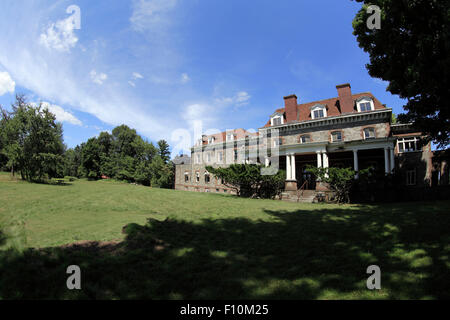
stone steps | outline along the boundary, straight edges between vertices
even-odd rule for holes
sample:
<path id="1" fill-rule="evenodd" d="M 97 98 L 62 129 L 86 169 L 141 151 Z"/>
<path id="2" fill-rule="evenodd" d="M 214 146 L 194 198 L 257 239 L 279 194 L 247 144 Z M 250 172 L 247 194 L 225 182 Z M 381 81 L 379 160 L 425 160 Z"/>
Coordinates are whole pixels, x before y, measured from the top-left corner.
<path id="1" fill-rule="evenodd" d="M 316 191 L 314 190 L 305 190 L 301 193 L 300 197 L 296 191 L 286 191 L 282 193 L 282 200 L 284 201 L 302 203 L 313 203 L 314 200 L 316 196 Z"/>

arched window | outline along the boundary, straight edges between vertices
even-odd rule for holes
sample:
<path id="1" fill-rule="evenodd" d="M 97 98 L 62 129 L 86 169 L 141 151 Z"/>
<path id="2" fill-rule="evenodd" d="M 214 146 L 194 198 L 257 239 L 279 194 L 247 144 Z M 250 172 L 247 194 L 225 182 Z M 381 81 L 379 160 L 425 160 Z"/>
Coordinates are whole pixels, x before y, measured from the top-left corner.
<path id="1" fill-rule="evenodd" d="M 376 137 L 375 128 L 371 127 L 367 128 L 365 128 L 363 132 L 364 132 L 364 139 L 375 139 Z"/>
<path id="2" fill-rule="evenodd" d="M 210 183 L 210 174 L 207 172 L 205 172 L 205 183 Z"/>

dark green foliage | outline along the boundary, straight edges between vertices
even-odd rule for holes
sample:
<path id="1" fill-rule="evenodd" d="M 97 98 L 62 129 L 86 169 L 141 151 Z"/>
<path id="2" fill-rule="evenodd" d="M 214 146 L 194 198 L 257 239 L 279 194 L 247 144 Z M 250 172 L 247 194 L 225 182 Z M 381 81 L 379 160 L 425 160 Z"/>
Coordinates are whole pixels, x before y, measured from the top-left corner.
<path id="1" fill-rule="evenodd" d="M 164 162 L 164 163 L 168 163 L 170 159 L 170 152 L 168 143 L 164 140 L 159 140 L 161 141 L 158 141 L 159 152 L 158 153 L 161 158 Z"/>
<path id="2" fill-rule="evenodd" d="M 450 109 L 448 103 L 450 96 L 450 78 L 446 70 L 450 70 L 450 0 L 415 0 L 411 1 L 391 0 L 355 0 L 364 3 L 363 7 L 357 14 L 353 22 L 353 33 L 356 37 L 360 47 L 369 54 L 370 62 L 367 66 L 370 76 L 382 79 L 389 82 L 388 91 L 408 100 L 404 108 L 407 113 L 399 115 L 399 122 L 413 122 L 417 129 L 428 134 L 441 148 L 450 142 Z M 366 10 L 368 5 L 377 5 L 381 10 L 381 29 L 369 30 L 365 24 L 370 15 Z"/>
<path id="3" fill-rule="evenodd" d="M 174 175 L 174 167 L 170 160 L 169 146 L 165 140 L 158 141 L 159 148 L 141 138 L 135 130 L 123 125 L 114 128 L 111 134 L 107 132 L 101 132 L 98 137 L 91 138 L 86 142 L 72 149 L 65 150 L 63 142 L 61 124 L 56 122 L 55 116 L 46 109 L 28 104 L 23 96 L 17 95 L 12 113 L 7 111 L 0 107 L 0 169 L 5 168 L 10 169 L 11 173 L 20 172 L 22 178 L 30 181 L 50 179 L 54 177 L 72 176 L 77 178 L 84 177 L 95 180 L 104 176 L 130 182 L 135 182 L 149 186 L 168 188 L 173 187 Z"/>
<path id="4" fill-rule="evenodd" d="M 1 129 L 0 133 L 1 147 L 0 153 L 7 159 L 6 166 L 10 168 L 13 175 L 18 170 L 24 180 L 33 181 L 41 181 L 46 178 L 59 177 L 63 175 L 64 160 L 63 159 L 64 147 L 62 135 L 62 128 L 61 124 L 57 123 L 55 116 L 46 109 L 41 106 L 35 107 L 27 103 L 24 97 L 17 95 L 15 104 L 13 104 L 13 110 L 10 114 L 2 110 L 2 117 L 0 123 Z"/>
<path id="5" fill-rule="evenodd" d="M 134 182 L 148 186 L 167 188 L 172 188 L 174 179 L 174 167 L 170 160 L 169 145 L 163 140 L 157 143 L 160 148 L 156 148 L 153 144 L 144 140 L 137 134 L 136 130 L 132 129 L 125 125 L 121 125 L 113 129 L 112 134 L 105 132 L 100 133 L 99 138 L 90 138 L 86 144 L 82 144 L 80 148 L 82 156 L 81 165 L 81 175 L 93 179 L 98 179 L 103 176 L 129 182 Z"/>
<path id="6" fill-rule="evenodd" d="M 335 200 L 339 203 L 350 203 L 352 192 L 355 191 L 355 187 L 359 181 L 364 181 L 366 185 L 370 185 L 373 173 L 373 169 L 369 168 L 359 171 L 358 173 L 351 168 L 344 168 L 330 167 L 328 168 L 309 166 L 307 170 L 315 175 L 319 181 L 323 182 L 328 184 L 330 189 L 333 193 Z M 358 179 L 355 179 L 356 174 L 358 174 Z"/>
<path id="7" fill-rule="evenodd" d="M 280 170 L 274 175 L 262 175 L 261 170 L 262 166 L 254 164 L 233 164 L 225 168 L 215 168 L 208 166 L 205 168 L 213 175 L 221 179 L 223 184 L 231 188 L 235 189 L 238 196 L 257 198 L 274 198 L 281 193 L 284 186 L 285 176 L 285 172 Z"/>

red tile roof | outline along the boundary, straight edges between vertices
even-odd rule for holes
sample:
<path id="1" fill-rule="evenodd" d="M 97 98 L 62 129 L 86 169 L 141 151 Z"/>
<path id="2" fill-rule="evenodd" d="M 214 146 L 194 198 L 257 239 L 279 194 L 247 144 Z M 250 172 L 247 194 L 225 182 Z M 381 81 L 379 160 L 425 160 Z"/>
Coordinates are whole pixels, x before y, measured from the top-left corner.
<path id="1" fill-rule="evenodd" d="M 327 116 L 338 116 L 342 114 L 339 103 L 339 97 L 334 98 L 326 99 L 297 105 L 297 121 L 301 122 L 304 121 L 312 120 L 310 108 L 315 105 L 318 104 L 326 105 L 327 109 Z M 355 94 L 352 95 L 353 101 L 365 96 L 371 97 L 373 99 L 375 110 L 387 108 L 381 104 L 379 100 L 374 97 L 372 93 L 368 92 L 363 93 Z M 281 108 L 274 111 L 280 113 L 284 113 L 286 108 Z M 271 126 L 270 119 L 263 127 L 267 127 Z M 357 113 L 356 105 L 353 112 Z"/>

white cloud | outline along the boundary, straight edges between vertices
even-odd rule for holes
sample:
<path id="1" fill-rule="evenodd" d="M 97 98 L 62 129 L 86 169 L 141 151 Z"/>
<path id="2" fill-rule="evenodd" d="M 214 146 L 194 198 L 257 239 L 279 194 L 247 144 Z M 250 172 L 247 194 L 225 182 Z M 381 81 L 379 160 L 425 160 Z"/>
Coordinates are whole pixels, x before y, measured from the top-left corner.
<path id="1" fill-rule="evenodd" d="M 57 21 L 56 23 L 52 23 L 45 32 L 40 35 L 40 43 L 49 49 L 54 49 L 58 51 L 64 52 L 70 51 L 70 49 L 74 47 L 78 41 L 78 39 L 74 32 L 74 28 L 75 24 L 73 15 L 66 19 Z"/>
<path id="2" fill-rule="evenodd" d="M 136 84 L 132 81 L 128 81 L 129 85 L 133 87 L 136 87 Z"/>
<path id="3" fill-rule="evenodd" d="M 248 104 L 251 97 L 248 93 L 244 91 L 240 91 L 233 96 L 231 97 L 224 97 L 215 99 L 216 103 L 220 104 L 221 105 L 228 105 L 243 106 Z"/>
<path id="4" fill-rule="evenodd" d="M 141 74 L 137 72 L 133 72 L 133 74 L 132 74 L 134 79 L 142 79 L 144 78 Z"/>
<path id="5" fill-rule="evenodd" d="M 155 33 L 159 32 L 162 28 L 166 27 L 170 24 L 170 20 L 167 16 L 167 13 L 174 8 L 176 4 L 176 0 L 133 0 L 133 12 L 130 21 L 134 30 L 142 32 L 144 31 L 149 32 Z"/>
<path id="6" fill-rule="evenodd" d="M 1 96 L 9 92 L 9 93 L 13 93 L 15 90 L 15 81 L 13 81 L 9 73 L 7 72 L 0 72 L 0 96 Z"/>
<path id="7" fill-rule="evenodd" d="M 95 83 L 100 85 L 104 84 L 102 83 L 109 77 L 104 73 L 99 73 L 99 74 L 94 70 L 93 69 L 90 73 L 91 80 Z"/>
<path id="8" fill-rule="evenodd" d="M 243 91 L 242 92 L 238 92 L 235 98 L 236 103 L 239 107 L 240 106 L 248 104 L 251 97 L 247 92 Z"/>
<path id="9" fill-rule="evenodd" d="M 61 107 L 60 106 L 51 104 L 47 102 L 42 102 L 41 104 L 43 108 L 48 108 L 48 110 L 56 116 L 56 120 L 60 122 L 65 122 L 70 123 L 74 125 L 83 126 L 82 122 L 71 113 L 65 110 Z"/>
<path id="10" fill-rule="evenodd" d="M 190 78 L 188 74 L 186 73 L 182 73 L 181 78 L 181 83 L 184 83 L 182 84 L 189 82 L 190 80 Z"/>

